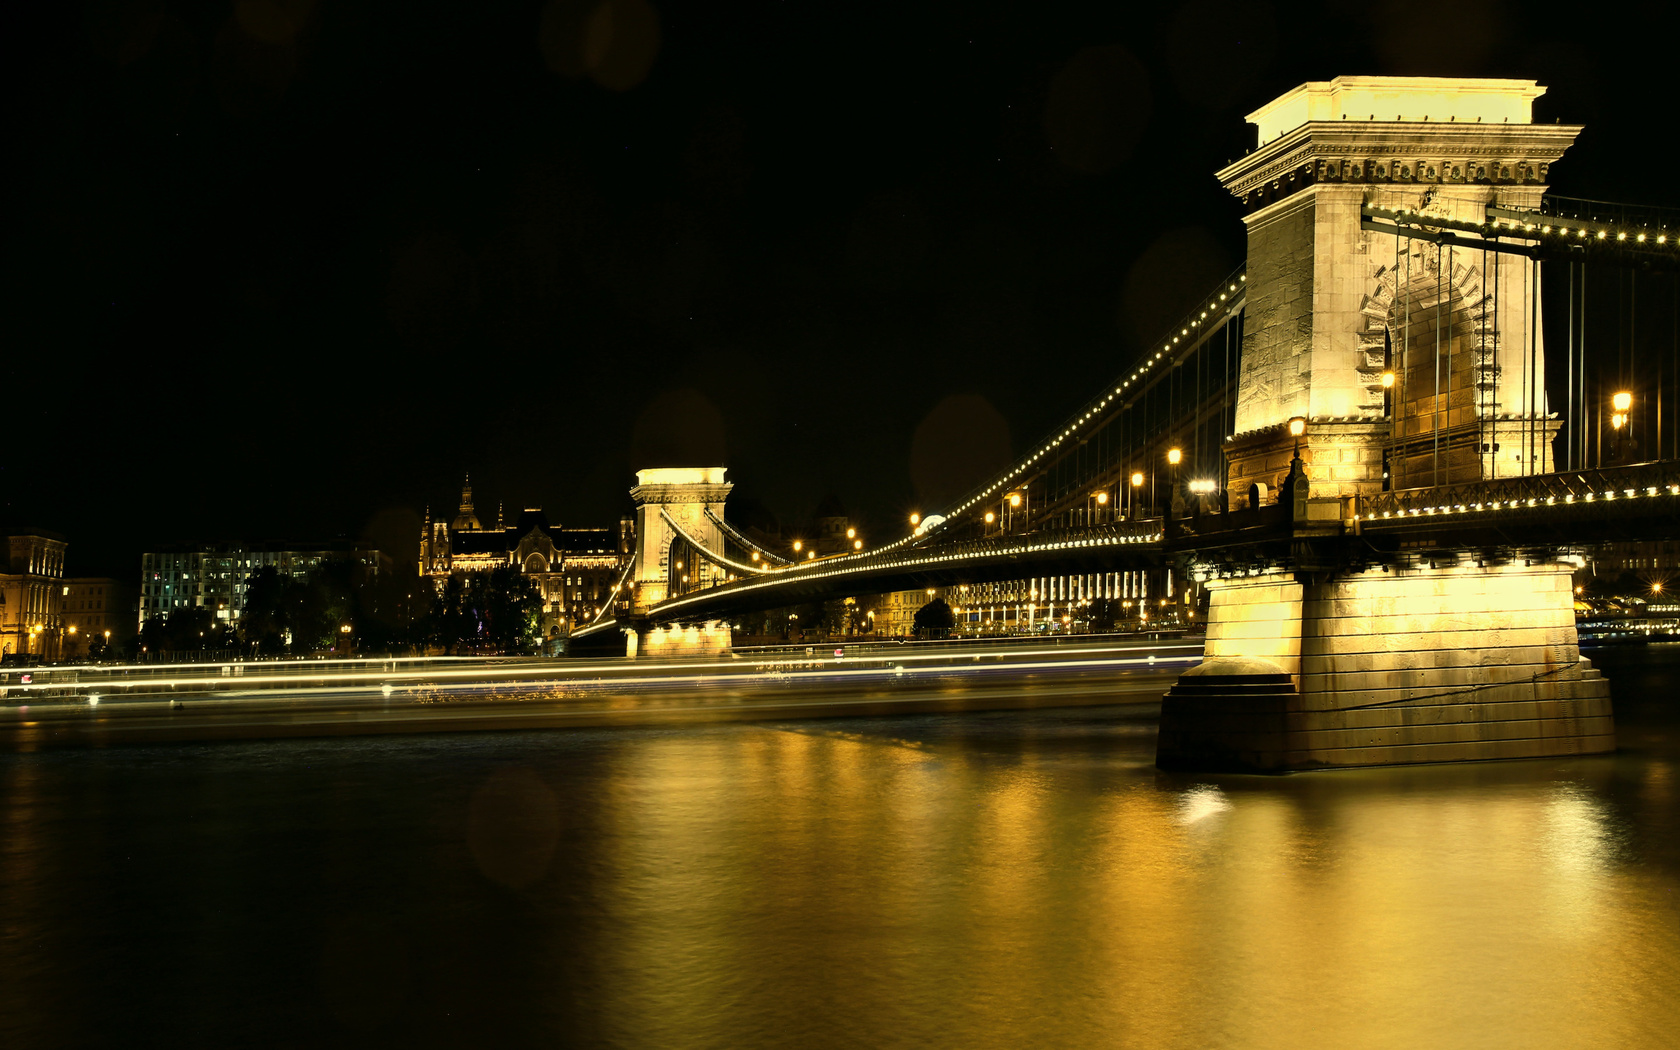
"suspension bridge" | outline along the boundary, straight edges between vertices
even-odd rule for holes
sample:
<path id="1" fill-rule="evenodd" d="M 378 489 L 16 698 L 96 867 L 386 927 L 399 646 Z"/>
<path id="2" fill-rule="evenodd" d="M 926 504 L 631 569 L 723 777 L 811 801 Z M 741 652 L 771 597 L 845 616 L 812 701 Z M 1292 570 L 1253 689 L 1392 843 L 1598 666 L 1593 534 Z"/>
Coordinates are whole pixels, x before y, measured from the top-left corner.
<path id="1" fill-rule="evenodd" d="M 573 637 L 622 630 L 635 654 L 726 652 L 731 615 L 823 598 L 1059 575 L 1093 576 L 1166 566 L 1211 592 L 1205 657 L 1164 700 L 1159 758 L 1162 766 L 1251 770 L 1588 753 L 1615 748 L 1608 688 L 1577 648 L 1571 579 L 1583 547 L 1613 539 L 1680 539 L 1680 360 L 1680 223 L 1662 210 L 1550 196 L 1548 178 L 1582 127 L 1532 122 L 1532 102 L 1545 91 L 1533 81 L 1346 77 L 1304 85 L 1253 112 L 1258 147 L 1216 175 L 1245 208 L 1248 263 L 1208 292 L 1165 337 L 1005 470 L 885 546 L 799 561 L 756 544 L 724 519 L 724 468 L 668 468 L 639 473 L 636 546 L 606 611 Z"/>

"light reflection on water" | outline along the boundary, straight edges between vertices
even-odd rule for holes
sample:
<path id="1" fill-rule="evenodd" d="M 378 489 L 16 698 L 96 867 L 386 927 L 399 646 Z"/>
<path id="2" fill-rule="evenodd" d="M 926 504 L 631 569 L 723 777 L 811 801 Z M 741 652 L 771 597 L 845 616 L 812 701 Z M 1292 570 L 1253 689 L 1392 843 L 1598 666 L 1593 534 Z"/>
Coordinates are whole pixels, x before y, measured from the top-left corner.
<path id="1" fill-rule="evenodd" d="M 13 1046 L 111 1041 L 140 1023 L 160 1041 L 358 1042 L 375 1037 L 422 1045 L 803 1046 L 1548 1047 L 1672 1045 L 1680 1014 L 1673 716 L 1632 721 L 1638 747 L 1608 758 L 1358 771 L 1283 778 L 1172 776 L 1153 771 L 1151 727 L 1102 708 L 1078 711 L 634 730 L 152 748 L 5 757 L 1 855 L 0 1034 Z"/>

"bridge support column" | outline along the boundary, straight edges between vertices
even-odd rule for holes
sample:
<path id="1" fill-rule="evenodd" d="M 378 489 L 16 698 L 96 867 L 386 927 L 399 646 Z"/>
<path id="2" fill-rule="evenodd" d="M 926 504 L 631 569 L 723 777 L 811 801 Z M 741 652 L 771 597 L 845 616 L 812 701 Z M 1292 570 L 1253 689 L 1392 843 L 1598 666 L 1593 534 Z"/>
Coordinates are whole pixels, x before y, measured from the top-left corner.
<path id="1" fill-rule="evenodd" d="M 1580 653 L 1574 623 L 1571 565 L 1553 560 L 1483 565 L 1463 558 L 1328 574 L 1283 573 L 1209 582 L 1212 591 L 1205 662 L 1183 676 L 1164 699 L 1157 764 L 1164 769 L 1278 772 L 1316 768 L 1590 754 L 1615 750 L 1615 738 L 1608 684 Z"/>
<path id="2" fill-rule="evenodd" d="M 626 655 L 631 658 L 685 657 L 690 658 L 719 657 L 730 655 L 732 640 L 731 626 L 728 622 L 710 621 L 702 624 L 677 624 L 647 625 L 626 629 Z"/>

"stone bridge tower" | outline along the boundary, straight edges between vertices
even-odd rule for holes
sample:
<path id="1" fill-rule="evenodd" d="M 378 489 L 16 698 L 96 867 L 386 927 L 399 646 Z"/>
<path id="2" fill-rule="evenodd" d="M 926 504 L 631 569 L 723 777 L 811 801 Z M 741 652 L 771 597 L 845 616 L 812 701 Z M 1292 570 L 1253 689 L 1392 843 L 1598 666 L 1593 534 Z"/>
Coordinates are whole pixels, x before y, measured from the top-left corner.
<path id="1" fill-rule="evenodd" d="M 666 599 L 725 580 L 726 572 L 694 550 L 695 545 L 720 554 L 725 550 L 722 530 L 713 519 L 723 519 L 728 494 L 733 486 L 725 481 L 726 467 L 644 469 L 637 472 L 638 484 L 629 491 L 635 503 L 635 562 L 630 599 L 629 655 L 635 656 L 724 654 L 730 650 L 730 627 L 722 621 L 697 625 L 656 624 L 646 611 Z"/>
<path id="2" fill-rule="evenodd" d="M 1363 230 L 1361 208 L 1401 209 L 1479 224 L 1493 207 L 1537 211 L 1550 169 L 1581 131 L 1580 126 L 1532 124 L 1532 102 L 1546 90 L 1533 81 L 1396 77 L 1344 77 L 1302 85 L 1248 115 L 1258 129 L 1259 147 L 1217 175 L 1244 206 L 1248 238 L 1247 296 L 1235 430 L 1229 445 L 1231 506 L 1240 506 L 1255 481 L 1275 490 L 1292 457 L 1287 420 L 1306 418 L 1303 452 L 1316 495 L 1370 493 L 1383 488 L 1385 464 L 1394 488 L 1412 487 L 1549 471 L 1557 421 L 1548 417 L 1542 383 L 1543 340 L 1538 315 L 1538 267 L 1528 258 Z"/>
<path id="3" fill-rule="evenodd" d="M 1301 86 L 1254 112 L 1260 147 L 1218 175 L 1247 208 L 1248 278 L 1235 434 L 1228 442 L 1231 508 L 1243 506 L 1254 483 L 1281 489 L 1292 455 L 1291 418 L 1306 419 L 1300 447 L 1308 481 L 1289 481 L 1287 504 L 1242 511 L 1288 521 L 1288 553 L 1245 553 L 1234 564 L 1198 566 L 1211 593 L 1204 662 L 1184 675 L 1163 704 L 1157 763 L 1166 768 L 1266 770 L 1593 753 L 1616 747 L 1607 684 L 1579 653 L 1569 563 L 1555 549 L 1494 550 L 1445 546 L 1326 556 L 1317 537 L 1358 531 L 1352 496 L 1550 471 L 1555 423 L 1545 410 L 1537 267 L 1526 257 L 1364 229 L 1363 208 L 1398 209 L 1479 224 L 1492 208 L 1537 210 L 1549 171 L 1581 128 L 1531 123 L 1531 102 L 1544 91 L 1532 81 L 1346 77 Z"/>

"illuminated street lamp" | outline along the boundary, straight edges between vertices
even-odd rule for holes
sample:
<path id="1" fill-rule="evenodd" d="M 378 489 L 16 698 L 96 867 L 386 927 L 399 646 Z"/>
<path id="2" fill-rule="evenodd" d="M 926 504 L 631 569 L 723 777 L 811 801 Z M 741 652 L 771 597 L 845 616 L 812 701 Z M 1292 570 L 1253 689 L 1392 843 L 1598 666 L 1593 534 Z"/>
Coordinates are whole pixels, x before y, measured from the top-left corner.
<path id="1" fill-rule="evenodd" d="M 920 524 L 921 518 L 920 514 L 913 512 L 909 517 L 909 522 L 912 527 L 918 526 Z"/>
<path id="2" fill-rule="evenodd" d="M 1132 488 L 1130 517 L 1135 520 L 1139 514 L 1138 502 L 1140 489 L 1144 481 L 1144 474 L 1140 471 L 1134 471 L 1130 478 Z"/>
<path id="3" fill-rule="evenodd" d="M 1014 512 L 1023 509 L 1024 503 L 1024 491 L 1018 490 L 1006 494 L 1005 503 L 1008 509 L 1008 516 L 1004 519 L 1005 529 L 1013 529 L 1015 525 Z M 1000 517 L 1003 513 L 1003 507 L 1000 505 Z"/>
<path id="4" fill-rule="evenodd" d="M 1623 431 L 1628 427 L 1632 400 L 1632 393 L 1628 391 L 1619 391 L 1612 395 L 1612 406 L 1614 410 L 1611 422 L 1615 437 L 1615 455 L 1618 461 L 1622 458 L 1622 451 Z"/>

